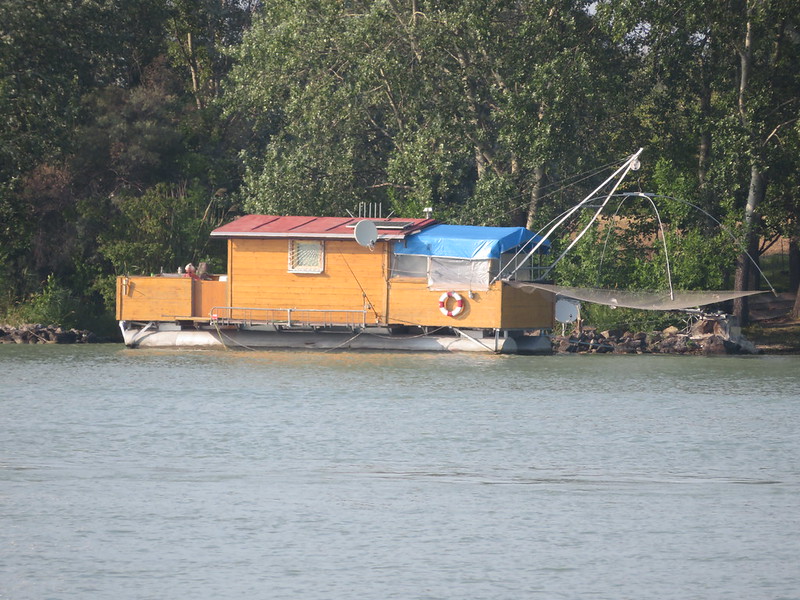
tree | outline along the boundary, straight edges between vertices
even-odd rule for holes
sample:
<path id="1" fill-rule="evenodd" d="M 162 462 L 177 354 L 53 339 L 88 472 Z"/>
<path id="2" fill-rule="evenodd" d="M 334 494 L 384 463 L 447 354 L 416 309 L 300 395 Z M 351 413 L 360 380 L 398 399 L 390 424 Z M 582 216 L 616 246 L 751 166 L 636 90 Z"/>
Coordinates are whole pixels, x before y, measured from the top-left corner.
<path id="1" fill-rule="evenodd" d="M 75 176 L 68 157 L 75 148 L 76 133 L 86 113 L 82 98 L 98 88 L 113 84 L 120 88 L 135 85 L 142 73 L 143 65 L 150 62 L 163 42 L 158 25 L 161 13 L 158 0 L 133 0 L 123 3 L 95 0 L 67 3 L 51 2 L 44 0 L 9 0 L 0 4 L 0 112 L 4 120 L 0 135 L 0 212 L 4 221 L 0 233 L 0 256 L 3 264 L 0 282 L 8 302 L 25 295 L 51 273 L 64 274 L 78 234 L 73 221 L 76 213 Z"/>
<path id="2" fill-rule="evenodd" d="M 585 2 L 563 1 L 545 7 L 541 3 L 498 0 L 491 2 L 338 2 L 331 0 L 320 2 L 275 2 L 244 39 L 229 86 L 228 112 L 251 117 L 255 130 L 266 132 L 263 146 L 246 152 L 245 204 L 251 211 L 340 213 L 362 201 L 382 202 L 404 215 L 421 214 L 422 207 L 434 206 L 439 216 L 468 222 L 534 224 L 547 177 L 555 178 L 586 160 L 582 157 L 610 139 L 601 125 L 617 72 L 611 66 L 616 50 L 593 24 Z"/>
<path id="3" fill-rule="evenodd" d="M 214 100 L 231 60 L 223 50 L 238 42 L 259 2 L 255 0 L 151 0 L 56 2 L 41 0 L 9 0 L 0 4 L 0 112 L 5 120 L 0 135 L 0 299 L 5 307 L 27 296 L 53 273 L 58 281 L 83 295 L 115 267 L 98 249 L 98 236 L 117 230 L 111 225 L 120 218 L 120 198 L 146 205 L 150 191 L 180 205 L 184 194 L 165 193 L 163 189 L 192 189 L 192 199 L 206 207 L 230 207 L 228 190 L 236 189 L 240 175 L 236 161 L 237 129 L 220 116 Z M 187 32 L 199 44 L 188 59 L 201 76 L 196 86 L 176 76 L 187 63 L 177 48 Z"/>
<path id="4" fill-rule="evenodd" d="M 16 176 L 27 167 L 68 147 L 72 128 L 80 116 L 80 97 L 89 90 L 112 83 L 122 87 L 134 85 L 140 77 L 143 69 L 158 53 L 164 37 L 158 34 L 163 11 L 158 0 L 133 0 L 123 3 L 94 0 L 72 3 L 62 3 L 45 0 L 5 0 L 0 6 L 0 113 L 5 116 L 4 126 L 0 132 L 0 181 Z"/>
<path id="5" fill-rule="evenodd" d="M 186 69 L 190 78 L 189 88 L 194 98 L 197 109 L 203 109 L 213 100 L 220 96 L 222 80 L 230 68 L 230 56 L 225 50 L 240 43 L 244 31 L 248 28 L 253 15 L 260 5 L 260 0 L 170 0 L 169 28 L 171 36 L 170 51 L 174 63 Z"/>
<path id="6" fill-rule="evenodd" d="M 750 170 L 749 184 L 744 216 L 747 249 L 752 254 L 756 253 L 762 215 L 770 177 L 780 178 L 780 174 L 770 172 L 770 166 L 775 163 L 784 146 L 781 141 L 786 126 L 796 123 L 800 109 L 800 80 L 796 67 L 800 58 L 800 42 L 797 38 L 797 28 L 800 23 L 796 10 L 779 1 L 747 0 L 742 8 L 743 31 L 735 42 L 735 47 L 740 59 L 739 82 L 737 100 L 740 124 L 748 138 L 747 153 Z M 735 289 L 740 290 L 752 289 L 750 262 L 742 255 L 737 262 Z M 734 312 L 745 325 L 749 319 L 746 298 L 735 303 Z"/>
<path id="7" fill-rule="evenodd" d="M 709 211 L 742 231 L 748 253 L 757 257 L 759 237 L 770 237 L 780 219 L 764 217 L 768 213 L 788 215 L 779 205 L 787 206 L 787 170 L 778 166 L 797 163 L 792 141 L 800 103 L 800 81 L 796 67 L 800 45 L 797 35 L 798 15 L 784 1 L 746 0 L 710 5 L 703 2 L 632 2 L 625 0 L 603 1 L 597 10 L 616 30 L 620 39 L 628 39 L 638 56 L 654 92 L 649 97 L 665 101 L 642 122 L 644 127 L 660 134 L 659 149 L 683 165 L 689 155 L 697 161 L 697 198 Z M 737 261 L 735 289 L 750 289 L 753 284 L 749 257 L 743 253 Z M 746 323 L 746 301 L 736 302 L 735 311 Z M 658 115 L 667 115 L 671 118 L 656 120 Z M 691 140 L 688 149 L 683 140 Z"/>
<path id="8" fill-rule="evenodd" d="M 202 185 L 183 183 L 177 184 L 157 184 L 141 195 L 123 193 L 115 199 L 116 217 L 99 236 L 101 254 L 111 262 L 116 274 L 138 274 L 157 273 L 161 271 L 174 272 L 178 267 L 190 262 L 196 263 L 211 258 L 219 258 L 216 251 L 209 248 L 209 234 L 212 229 L 220 225 L 226 216 L 226 208 L 219 198 L 209 197 Z"/>

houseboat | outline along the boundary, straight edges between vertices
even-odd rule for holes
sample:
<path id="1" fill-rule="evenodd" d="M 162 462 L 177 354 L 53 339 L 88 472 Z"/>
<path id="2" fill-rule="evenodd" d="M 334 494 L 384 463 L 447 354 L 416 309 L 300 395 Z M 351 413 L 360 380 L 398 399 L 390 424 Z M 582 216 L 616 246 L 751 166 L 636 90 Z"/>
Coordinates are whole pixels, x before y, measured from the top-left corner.
<path id="1" fill-rule="evenodd" d="M 247 215 L 214 230 L 210 237 L 227 241 L 227 273 L 223 275 L 192 271 L 146 276 L 119 276 L 116 287 L 116 313 L 126 346 L 135 347 L 190 347 L 342 349 L 433 351 L 466 351 L 533 354 L 552 352 L 548 333 L 554 326 L 555 295 L 543 290 L 523 290 L 499 276 L 510 271 L 516 281 L 535 281 L 541 255 L 549 251 L 549 243 L 525 228 L 462 226 L 439 223 L 433 219 L 359 218 Z"/>

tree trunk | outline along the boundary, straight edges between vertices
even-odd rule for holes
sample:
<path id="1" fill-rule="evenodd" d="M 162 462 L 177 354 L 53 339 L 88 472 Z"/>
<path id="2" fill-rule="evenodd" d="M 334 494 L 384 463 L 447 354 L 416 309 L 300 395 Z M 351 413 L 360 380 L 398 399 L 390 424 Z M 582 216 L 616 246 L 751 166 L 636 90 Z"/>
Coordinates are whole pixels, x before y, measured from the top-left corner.
<path id="1" fill-rule="evenodd" d="M 543 187 L 545 182 L 545 171 L 544 166 L 540 165 L 535 167 L 533 172 L 534 178 L 534 182 L 529 203 L 527 219 L 526 225 L 527 229 L 533 230 L 534 225 L 534 221 L 538 211 L 541 199 Z"/>
<path id="2" fill-rule="evenodd" d="M 751 167 L 751 177 L 745 213 L 746 243 L 746 253 L 740 254 L 737 260 L 734 288 L 737 291 L 745 291 L 751 289 L 751 275 L 752 263 L 750 257 L 754 258 L 758 252 L 758 233 L 756 229 L 758 218 L 757 209 L 765 194 L 766 188 L 765 178 L 755 163 Z M 734 299 L 733 315 L 738 317 L 741 325 L 745 326 L 749 324 L 749 309 L 747 297 Z"/>
<path id="3" fill-rule="evenodd" d="M 751 265 L 750 258 L 758 249 L 758 237 L 755 229 L 757 210 L 764 193 L 764 178 L 757 164 L 757 158 L 751 157 L 751 174 L 744 221 L 746 236 L 745 244 L 746 252 L 739 255 L 737 261 L 734 286 L 735 291 L 745 291 L 749 289 Z M 753 32 L 752 21 L 753 7 L 751 3 L 747 1 L 746 10 L 746 29 L 744 43 L 739 49 L 740 67 L 738 97 L 738 106 L 740 122 L 744 128 L 752 133 L 752 128 L 749 121 L 746 101 L 749 82 L 752 66 L 752 52 Z M 734 316 L 738 317 L 741 326 L 749 325 L 749 300 L 745 297 L 734 300 L 733 309 Z"/>
<path id="4" fill-rule="evenodd" d="M 796 237 L 791 237 L 789 245 L 789 290 L 796 294 L 795 300 L 791 314 L 791 317 L 796 320 L 800 318 L 800 240 Z"/>
<path id="5" fill-rule="evenodd" d="M 793 319 L 800 319 L 800 290 L 797 290 L 796 296 L 793 308 L 791 315 Z"/>
<path id="6" fill-rule="evenodd" d="M 190 71 L 192 82 L 192 89 L 198 110 L 202 110 L 203 106 L 202 101 L 200 96 L 198 68 L 195 53 L 192 36 L 191 32 L 187 32 L 187 61 Z"/>
<path id="7" fill-rule="evenodd" d="M 477 181 L 480 181 L 484 176 L 487 166 L 487 161 L 486 157 L 484 153 L 480 147 L 476 146 L 474 149 L 475 163 L 477 177 Z"/>
<path id="8" fill-rule="evenodd" d="M 703 90 L 700 102 L 701 117 L 703 126 L 700 132 L 700 136 L 698 148 L 698 182 L 701 187 L 706 183 L 708 167 L 710 160 L 712 137 L 709 125 L 711 110 L 711 92 L 710 87 L 705 86 Z"/>
<path id="9" fill-rule="evenodd" d="M 797 292 L 800 287 L 800 240 L 797 238 L 792 238 L 789 243 L 789 291 L 793 292 Z"/>
<path id="10" fill-rule="evenodd" d="M 742 253 L 737 257 L 734 287 L 735 291 L 744 291 L 750 288 L 748 284 L 752 268 L 752 264 L 748 255 L 755 245 L 748 243 L 748 253 Z M 749 297 L 734 298 L 733 305 L 733 315 L 738 318 L 741 326 L 747 326 L 749 323 Z M 748 237 L 756 237 L 749 234 Z"/>
<path id="11" fill-rule="evenodd" d="M 537 215 L 542 197 L 543 187 L 545 184 L 545 168 L 543 163 L 535 166 L 533 170 L 534 183 L 529 202 L 526 226 L 526 229 L 533 230 L 534 225 L 534 221 Z M 546 113 L 546 108 L 544 103 L 540 103 L 537 112 L 537 116 L 540 123 L 543 121 Z"/>
<path id="12" fill-rule="evenodd" d="M 517 227 L 525 227 L 527 222 L 527 206 L 521 202 L 514 202 L 511 208 L 510 219 L 510 225 Z M 513 154 L 510 162 L 511 176 L 518 189 L 526 189 L 521 181 L 519 159 Z"/>

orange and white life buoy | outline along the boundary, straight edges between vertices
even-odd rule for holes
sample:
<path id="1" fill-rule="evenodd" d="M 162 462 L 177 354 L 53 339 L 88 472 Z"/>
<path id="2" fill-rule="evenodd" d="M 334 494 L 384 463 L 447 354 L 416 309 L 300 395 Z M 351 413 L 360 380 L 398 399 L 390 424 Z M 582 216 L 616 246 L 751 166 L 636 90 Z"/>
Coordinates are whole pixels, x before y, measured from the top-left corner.
<path id="1" fill-rule="evenodd" d="M 449 291 L 442 294 L 439 299 L 439 308 L 443 315 L 450 317 L 456 317 L 464 310 L 464 302 L 461 296 L 455 292 Z M 455 307 L 450 311 L 447 307 L 447 302 L 448 298 L 453 298 L 455 301 Z"/>

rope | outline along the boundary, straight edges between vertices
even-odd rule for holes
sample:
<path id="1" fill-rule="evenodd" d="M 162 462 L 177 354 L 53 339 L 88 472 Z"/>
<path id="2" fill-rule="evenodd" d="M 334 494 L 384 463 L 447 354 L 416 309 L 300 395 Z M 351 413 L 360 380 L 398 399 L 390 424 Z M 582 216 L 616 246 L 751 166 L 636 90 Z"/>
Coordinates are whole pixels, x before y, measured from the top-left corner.
<path id="1" fill-rule="evenodd" d="M 368 303 L 375 317 L 376 323 L 379 321 L 379 316 L 375 308 L 373 303 L 370 299 L 360 282 L 358 278 L 350 266 L 347 260 L 341 250 L 338 250 L 338 252 L 360 289 L 364 298 Z"/>
<path id="2" fill-rule="evenodd" d="M 213 319 L 212 321 L 218 335 L 218 337 L 223 346 L 226 351 L 230 350 L 229 349 L 222 338 L 224 336 L 223 335 L 219 327 L 216 319 Z"/>
<path id="3" fill-rule="evenodd" d="M 346 340 L 340 344 L 332 348 L 328 349 L 323 352 L 327 353 L 336 350 L 348 344 L 357 338 L 362 335 L 363 332 L 358 332 L 353 336 L 347 340 Z"/>

